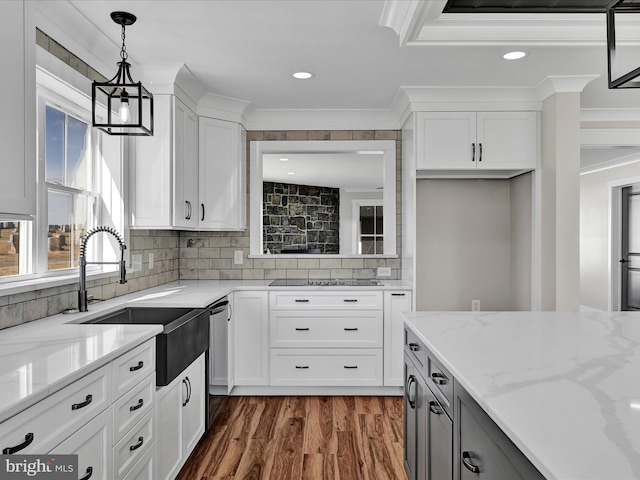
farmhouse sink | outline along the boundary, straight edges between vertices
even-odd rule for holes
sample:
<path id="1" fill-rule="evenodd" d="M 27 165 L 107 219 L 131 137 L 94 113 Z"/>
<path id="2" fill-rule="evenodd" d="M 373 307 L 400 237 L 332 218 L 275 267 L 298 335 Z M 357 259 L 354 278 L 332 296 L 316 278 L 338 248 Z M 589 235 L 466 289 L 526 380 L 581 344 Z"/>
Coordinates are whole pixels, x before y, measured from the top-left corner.
<path id="1" fill-rule="evenodd" d="M 88 324 L 130 324 L 163 325 L 163 332 L 156 336 L 156 386 L 166 386 L 209 347 L 209 309 L 145 307 L 127 307 L 84 322 Z"/>

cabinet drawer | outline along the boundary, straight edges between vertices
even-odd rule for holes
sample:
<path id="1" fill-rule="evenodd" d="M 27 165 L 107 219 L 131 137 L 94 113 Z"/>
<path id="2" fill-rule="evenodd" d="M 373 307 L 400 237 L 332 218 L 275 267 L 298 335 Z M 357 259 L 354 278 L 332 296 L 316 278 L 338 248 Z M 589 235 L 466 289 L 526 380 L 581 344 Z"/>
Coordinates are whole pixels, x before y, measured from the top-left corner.
<path id="1" fill-rule="evenodd" d="M 154 408 L 114 447 L 114 470 L 116 478 L 121 478 L 128 474 L 133 467 L 155 443 L 155 416 L 156 412 Z"/>
<path id="2" fill-rule="evenodd" d="M 155 376 L 152 374 L 114 403 L 113 413 L 114 415 L 114 444 L 122 439 L 126 432 L 154 407 L 155 403 Z"/>
<path id="3" fill-rule="evenodd" d="M 272 311 L 270 319 L 271 347 L 340 347 L 381 348 L 383 344 L 383 317 L 381 311 L 362 310 L 348 311 L 335 310 L 323 311 L 287 310 L 287 311 Z"/>
<path id="4" fill-rule="evenodd" d="M 113 361 L 113 399 L 117 399 L 146 377 L 155 370 L 155 339 L 151 339 L 121 356 Z"/>
<path id="5" fill-rule="evenodd" d="M 270 292 L 270 309 L 302 309 L 310 308 L 343 309 L 382 309 L 382 291 L 300 291 Z"/>
<path id="6" fill-rule="evenodd" d="M 426 347 L 416 334 L 409 329 L 405 329 L 405 344 L 404 348 L 410 358 L 412 358 L 416 364 L 421 375 L 426 376 L 427 370 L 427 351 Z"/>
<path id="7" fill-rule="evenodd" d="M 353 353 L 335 349 L 314 349 L 312 353 L 307 349 L 271 349 L 271 384 L 275 386 L 377 386 L 382 385 L 382 368 L 383 364 L 382 349 L 363 349 Z"/>
<path id="8" fill-rule="evenodd" d="M 20 446 L 26 443 L 25 447 L 12 453 L 39 453 L 49 451 L 62 440 L 85 424 L 111 404 L 111 365 L 106 365 L 91 373 L 6 421 L 0 424 L 0 452 L 7 448 Z"/>
<path id="9" fill-rule="evenodd" d="M 113 446 L 112 435 L 112 410 L 108 408 L 51 451 L 52 454 L 78 454 L 78 478 L 88 477 L 94 479 L 113 479 L 112 468 L 112 450 Z"/>
<path id="10" fill-rule="evenodd" d="M 433 391 L 449 414 L 452 415 L 451 407 L 453 398 L 453 376 L 431 355 L 429 355 L 428 364 L 428 374 L 429 384 Z"/>
<path id="11" fill-rule="evenodd" d="M 155 463 L 157 443 L 156 441 L 140 459 L 123 480 L 157 480 L 158 478 L 156 471 L 156 461 Z"/>

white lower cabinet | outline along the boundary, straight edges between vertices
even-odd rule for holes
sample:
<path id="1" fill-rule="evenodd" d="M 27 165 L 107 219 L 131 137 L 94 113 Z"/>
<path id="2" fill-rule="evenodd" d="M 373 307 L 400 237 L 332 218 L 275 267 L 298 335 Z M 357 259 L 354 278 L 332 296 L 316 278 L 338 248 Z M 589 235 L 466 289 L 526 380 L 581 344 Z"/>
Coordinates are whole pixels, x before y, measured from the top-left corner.
<path id="1" fill-rule="evenodd" d="M 205 353 L 196 360 L 167 386 L 159 388 L 157 392 L 158 402 L 157 479 L 173 479 L 177 475 L 204 432 L 205 428 L 205 402 L 207 397 L 205 393 Z"/>
<path id="2" fill-rule="evenodd" d="M 155 379 L 155 339 L 151 339 L 88 374 L 0 424 L 0 451 L 4 454 L 36 454 L 49 453 L 78 455 L 78 479 L 99 479 L 108 480 L 132 478 L 155 480 L 155 424 L 156 420 Z M 142 469 L 141 462 L 147 462 L 151 465 Z M 135 470 L 137 476 L 130 477 Z M 153 472 L 146 476 L 147 471 Z"/>
<path id="3" fill-rule="evenodd" d="M 78 454 L 78 479 L 114 479 L 113 471 L 112 434 L 111 424 L 112 420 L 112 412 L 110 408 L 100 414 L 52 450 L 51 454 Z"/>
<path id="4" fill-rule="evenodd" d="M 229 347 L 230 371 L 229 386 L 236 385 L 245 385 L 256 386 L 269 384 L 269 348 L 268 291 L 238 291 L 234 293 L 232 315 L 229 325 L 229 333 L 231 340 Z"/>
<path id="5" fill-rule="evenodd" d="M 404 341 L 404 330 L 403 319 L 400 314 L 404 312 L 412 311 L 412 302 L 411 291 L 407 290 L 401 290 L 397 291 L 384 291 L 384 386 L 403 386 L 403 373 L 404 363 L 403 359 Z"/>

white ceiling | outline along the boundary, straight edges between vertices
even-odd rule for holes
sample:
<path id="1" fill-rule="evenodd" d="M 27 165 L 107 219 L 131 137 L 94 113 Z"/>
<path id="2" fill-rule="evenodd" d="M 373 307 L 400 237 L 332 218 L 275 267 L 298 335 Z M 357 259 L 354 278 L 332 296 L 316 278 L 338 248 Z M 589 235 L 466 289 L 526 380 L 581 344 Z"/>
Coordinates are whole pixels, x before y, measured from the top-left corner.
<path id="1" fill-rule="evenodd" d="M 608 91 L 606 84 L 605 14 L 571 15 L 497 15 L 481 14 L 457 16 L 439 15 L 446 0 L 408 1 L 350 0 L 68 0 L 90 23 L 91 28 L 85 32 L 75 19 L 62 17 L 55 21 L 69 23 L 66 27 L 76 39 L 95 34 L 96 27 L 113 42 L 113 54 L 104 64 L 116 66 L 120 42 L 120 27 L 110 20 L 110 11 L 125 10 L 138 16 L 138 22 L 127 29 L 127 47 L 133 61 L 141 64 L 185 63 L 210 93 L 250 101 L 253 109 L 389 109 L 402 86 L 508 86 L 533 87 L 550 75 L 602 74 L 601 78 L 588 84 L 582 97 L 582 106 L 586 108 L 627 108 L 640 105 L 640 94 L 637 90 Z M 528 50 L 531 54 L 523 60 L 507 62 L 500 56 L 515 46 Z M 298 81 L 289 76 L 297 70 L 308 70 L 317 74 L 312 80 Z M 403 15 L 407 17 L 408 31 L 385 27 Z M 629 40 L 640 40 L 640 29 L 630 29 Z M 67 0 L 49 0 L 42 4 L 54 5 Z"/>
<path id="2" fill-rule="evenodd" d="M 351 153 L 289 153 L 285 154 L 263 154 L 263 181 L 280 182 L 301 185 L 309 185 L 342 188 L 352 191 L 373 191 L 382 188 L 384 181 L 383 162 L 384 158 L 382 154 L 367 153 L 363 154 Z M 287 161 L 281 161 L 284 157 Z"/>

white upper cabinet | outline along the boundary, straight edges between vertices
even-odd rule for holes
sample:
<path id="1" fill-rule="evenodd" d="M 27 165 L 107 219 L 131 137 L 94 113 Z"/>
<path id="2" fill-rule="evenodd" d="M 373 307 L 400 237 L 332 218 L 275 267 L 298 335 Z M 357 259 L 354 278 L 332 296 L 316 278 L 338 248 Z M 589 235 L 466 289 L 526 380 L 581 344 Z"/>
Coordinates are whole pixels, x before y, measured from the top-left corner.
<path id="1" fill-rule="evenodd" d="M 174 176 L 174 195 L 173 224 L 177 227 L 194 228 L 198 227 L 198 183 L 197 179 L 198 169 L 197 146 L 197 116 L 179 100 L 175 98 L 174 122 L 175 120 L 173 172 Z"/>
<path id="2" fill-rule="evenodd" d="M 199 117 L 199 194 L 200 202 L 198 214 L 200 228 L 212 230 L 244 230 L 246 226 L 246 183 L 245 179 L 246 163 L 246 134 L 242 126 L 236 123 L 204 117 Z"/>
<path id="3" fill-rule="evenodd" d="M 0 102 L 3 107 L 3 113 L 0 117 L 0 167 L 3 174 L 3 185 L 0 191 L 0 215 L 5 214 L 24 216 L 34 216 L 36 208 L 36 178 L 35 91 L 35 29 L 32 12 L 33 2 L 21 0 L 5 0 L 0 3 L 0 52 L 11 73 L 4 76 L 2 88 L 0 92 Z"/>
<path id="4" fill-rule="evenodd" d="M 416 166 L 417 170 L 433 171 L 444 170 L 526 171 L 536 169 L 538 150 L 538 117 L 536 112 L 421 112 L 417 114 L 417 125 Z"/>

